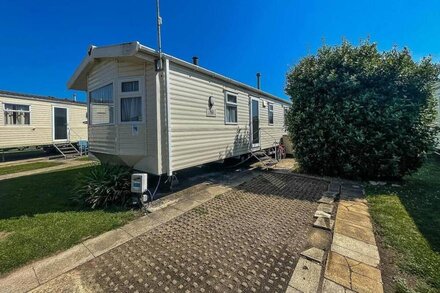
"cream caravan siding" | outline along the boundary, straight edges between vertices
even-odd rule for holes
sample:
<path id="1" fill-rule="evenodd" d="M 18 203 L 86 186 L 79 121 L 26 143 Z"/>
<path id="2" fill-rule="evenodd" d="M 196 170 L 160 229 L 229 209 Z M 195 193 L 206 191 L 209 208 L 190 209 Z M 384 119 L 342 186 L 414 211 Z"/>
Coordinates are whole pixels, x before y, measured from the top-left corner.
<path id="1" fill-rule="evenodd" d="M 284 126 L 284 110 L 283 106 L 279 103 L 274 103 L 270 100 L 264 99 L 266 102 L 264 107 L 262 106 L 263 102 L 260 102 L 260 138 L 261 148 L 264 149 L 272 147 L 280 142 L 281 137 L 286 134 Z M 274 120 L 272 125 L 269 125 L 268 102 L 273 104 Z"/>
<path id="2" fill-rule="evenodd" d="M 88 140 L 87 119 L 87 109 L 86 105 L 82 106 L 76 105 L 62 105 L 61 103 L 60 107 L 68 107 L 68 114 L 70 133 L 70 141 L 75 142 L 81 140 Z"/>
<path id="3" fill-rule="evenodd" d="M 145 171 L 149 171 L 158 174 L 163 173 L 162 158 L 162 130 L 161 117 L 164 117 L 161 111 L 162 107 L 160 96 L 160 91 L 161 87 L 160 85 L 161 79 L 159 73 L 156 72 L 153 63 L 145 63 L 145 69 L 146 79 L 145 83 L 146 89 L 146 153 L 146 160 L 142 166 L 147 166 L 149 167 L 144 167 Z"/>
<path id="4" fill-rule="evenodd" d="M 71 141 L 75 142 L 81 139 L 87 140 L 87 124 L 83 123 L 86 119 L 86 106 L 61 103 L 54 101 L 47 100 L 27 99 L 24 97 L 17 98 L 0 96 L 0 109 L 1 113 L 0 124 L 0 148 L 7 148 L 31 146 L 48 145 L 53 144 L 53 106 L 59 107 L 68 108 L 68 122 L 70 130 Z M 28 105 L 30 106 L 30 125 L 5 125 L 4 108 L 5 103 Z"/>
<path id="5" fill-rule="evenodd" d="M 114 123 L 106 125 L 89 125 L 89 130 L 90 152 L 116 155 L 123 159 L 126 163 L 142 171 L 155 173 L 159 173 L 159 152 L 160 139 L 158 122 L 159 103 L 156 98 L 156 88 L 157 76 L 152 63 L 125 58 L 118 59 L 104 59 L 96 63 L 92 69 L 88 77 L 88 90 L 90 91 L 113 82 L 114 112 Z M 141 89 L 142 101 L 142 110 L 143 122 L 121 122 L 120 101 L 120 82 L 129 80 L 139 80 Z M 133 98 L 139 96 L 138 94 L 132 94 Z"/>
<path id="6" fill-rule="evenodd" d="M 249 93 L 207 76 L 193 71 L 171 62 L 170 65 L 169 90 L 171 122 L 172 170 L 178 170 L 250 152 L 249 115 Z M 267 108 L 262 108 L 262 101 L 260 101 L 260 127 L 267 127 L 267 134 L 262 135 L 262 149 L 272 146 L 274 141 L 280 139 L 283 132 L 282 121 L 282 107 L 280 102 L 269 98 L 255 96 L 274 102 L 274 125 L 269 127 L 267 123 Z M 238 95 L 238 123 L 234 125 L 225 124 L 224 114 L 225 110 L 225 91 L 229 91 Z M 209 96 L 214 96 L 216 113 L 216 117 L 207 117 L 208 100 Z"/>

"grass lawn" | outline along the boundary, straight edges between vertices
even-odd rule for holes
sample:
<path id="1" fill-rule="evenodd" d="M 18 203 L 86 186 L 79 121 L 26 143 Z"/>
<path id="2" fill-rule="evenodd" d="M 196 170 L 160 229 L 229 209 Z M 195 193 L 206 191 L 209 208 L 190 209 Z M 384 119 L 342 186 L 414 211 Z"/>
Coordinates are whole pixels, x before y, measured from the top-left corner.
<path id="1" fill-rule="evenodd" d="M 124 224 L 136 216 L 136 212 L 123 210 L 91 210 L 75 205 L 70 199 L 73 194 L 73 188 L 75 184 L 75 178 L 81 173 L 89 170 L 92 166 L 85 166 L 77 168 L 49 173 L 29 176 L 0 181 L 0 275 L 35 259 L 41 258 L 66 249 L 80 242 L 85 239 L 115 228 Z"/>
<path id="2" fill-rule="evenodd" d="M 49 162 L 43 161 L 45 162 L 34 162 L 17 165 L 0 167 L 0 175 L 4 175 L 9 174 L 21 172 L 33 170 L 45 168 L 61 165 L 64 163 L 60 162 Z"/>
<path id="3" fill-rule="evenodd" d="M 383 186 L 371 186 L 367 189 L 368 201 L 370 205 L 370 210 L 380 236 L 385 247 L 385 259 L 392 258 L 392 260 L 385 260 L 385 266 L 390 266 L 383 271 L 394 271 L 397 277 L 394 282 L 394 287 L 397 292 L 440 292 L 440 157 L 431 157 L 419 171 L 411 176 L 405 177 L 401 187 Z"/>

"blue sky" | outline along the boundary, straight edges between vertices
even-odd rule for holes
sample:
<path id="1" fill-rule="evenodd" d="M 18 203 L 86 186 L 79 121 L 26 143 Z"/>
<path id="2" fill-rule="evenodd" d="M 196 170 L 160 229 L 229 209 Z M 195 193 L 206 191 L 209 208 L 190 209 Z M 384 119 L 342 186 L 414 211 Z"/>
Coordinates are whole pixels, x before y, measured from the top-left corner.
<path id="1" fill-rule="evenodd" d="M 323 41 L 327 44 L 339 44 L 344 37 L 354 44 L 368 37 L 379 45 L 380 50 L 390 49 L 394 44 L 400 47 L 408 46 L 416 60 L 430 53 L 436 61 L 440 61 L 440 1 L 431 0 L 417 1 L 384 1 L 272 0 L 225 0 L 221 1 L 197 0 L 178 1 L 160 0 L 163 20 L 163 49 L 169 54 L 190 61 L 192 56 L 197 55 L 202 66 L 248 84 L 255 85 L 255 72 L 262 72 L 262 89 L 284 98 L 285 73 L 303 57 L 316 51 Z M 75 0 L 17 0 L 13 1 L 1 1 L 0 52 L 0 89 L 61 97 L 71 97 L 74 92 L 66 89 L 66 83 L 84 56 L 89 45 L 105 45 L 137 40 L 150 47 L 156 48 L 155 0 Z M 80 99 L 86 98 L 83 93 L 77 92 Z"/>

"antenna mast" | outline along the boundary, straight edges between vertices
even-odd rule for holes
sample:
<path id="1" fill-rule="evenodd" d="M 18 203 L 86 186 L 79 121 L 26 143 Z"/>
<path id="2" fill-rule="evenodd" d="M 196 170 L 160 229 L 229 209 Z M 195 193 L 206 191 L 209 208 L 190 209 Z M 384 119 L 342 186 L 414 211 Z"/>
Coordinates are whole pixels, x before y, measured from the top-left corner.
<path id="1" fill-rule="evenodd" d="M 162 50 L 161 35 L 161 31 L 162 19 L 160 15 L 160 0 L 156 0 L 156 4 L 157 20 L 157 26 L 158 50 L 159 54 L 162 55 Z"/>
<path id="2" fill-rule="evenodd" d="M 156 61 L 156 70 L 159 71 L 163 69 L 162 59 L 163 55 L 162 50 L 161 29 L 162 22 L 162 18 L 160 15 L 160 0 L 156 0 L 156 4 L 157 22 L 157 42 L 158 48 L 157 50 L 159 54 L 159 60 Z"/>

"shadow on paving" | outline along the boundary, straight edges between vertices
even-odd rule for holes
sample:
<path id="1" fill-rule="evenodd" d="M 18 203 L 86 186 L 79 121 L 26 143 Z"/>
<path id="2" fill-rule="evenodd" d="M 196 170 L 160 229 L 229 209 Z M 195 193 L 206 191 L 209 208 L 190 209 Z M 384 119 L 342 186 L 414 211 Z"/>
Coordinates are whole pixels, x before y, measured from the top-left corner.
<path id="1" fill-rule="evenodd" d="M 178 180 L 177 184 L 173 186 L 171 191 L 169 182 L 166 183 L 167 178 L 166 174 L 161 176 L 161 180 L 155 200 L 166 197 L 168 195 L 194 186 L 200 183 L 208 183 L 228 185 L 228 182 L 248 171 L 250 167 L 256 161 L 252 159 L 238 165 L 239 160 L 232 160 L 232 159 L 224 163 L 217 163 L 217 162 L 205 164 L 198 166 L 173 172 Z M 150 189 L 154 190 L 157 184 L 158 176 L 151 175 L 148 179 L 148 184 Z"/>
<path id="2" fill-rule="evenodd" d="M 259 181 L 247 184 L 247 183 L 237 186 L 236 189 L 256 195 L 279 196 L 287 199 L 292 198 L 294 199 L 299 198 L 302 200 L 315 202 L 316 200 L 315 195 L 317 186 L 323 186 L 327 187 L 328 182 L 320 179 L 306 178 L 300 175 L 290 174 L 286 176 L 282 176 L 282 174 L 271 172 L 265 172 L 258 176 L 255 181 Z"/>
<path id="3" fill-rule="evenodd" d="M 161 292 L 165 291 L 236 292 L 240 290 L 246 292 L 282 292 L 286 290 L 300 253 L 308 244 L 308 235 L 312 228 L 313 215 L 317 207 L 317 201 L 327 186 L 327 182 L 295 176 L 290 174 L 268 173 L 259 176 L 228 192 L 224 193 L 188 212 L 104 254 L 68 273 L 53 280 L 40 289 L 41 292 L 51 289 L 81 288 L 97 292 L 118 291 Z"/>

